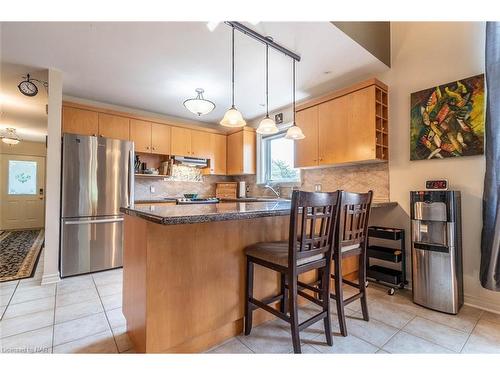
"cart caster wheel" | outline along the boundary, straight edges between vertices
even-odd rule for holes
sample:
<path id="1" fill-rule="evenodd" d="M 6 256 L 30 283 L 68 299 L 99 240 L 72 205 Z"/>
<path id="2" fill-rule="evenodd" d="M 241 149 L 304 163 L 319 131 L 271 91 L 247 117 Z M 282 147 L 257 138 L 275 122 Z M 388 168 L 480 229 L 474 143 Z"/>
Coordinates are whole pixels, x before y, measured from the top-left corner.
<path id="1" fill-rule="evenodd" d="M 387 291 L 388 295 L 392 295 L 391 296 L 395 294 L 395 289 L 393 288 L 391 288 Z"/>
<path id="2" fill-rule="evenodd" d="M 365 287 L 368 287 L 369 285 L 369 281 L 365 281 Z"/>

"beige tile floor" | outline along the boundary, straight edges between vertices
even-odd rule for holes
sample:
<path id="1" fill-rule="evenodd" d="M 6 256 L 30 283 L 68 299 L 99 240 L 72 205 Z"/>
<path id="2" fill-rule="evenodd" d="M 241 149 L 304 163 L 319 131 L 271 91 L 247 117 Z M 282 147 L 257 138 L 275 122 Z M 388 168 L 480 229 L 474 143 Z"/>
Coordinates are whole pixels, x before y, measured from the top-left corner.
<path id="1" fill-rule="evenodd" d="M 0 284 L 0 352 L 77 353 L 134 353 L 132 345 L 126 333 L 126 322 L 121 310 L 122 276 L 121 269 L 64 279 L 59 284 L 40 286 L 42 260 L 33 278 Z M 500 353 L 500 316 L 467 306 L 463 307 L 457 316 L 440 313 L 412 304 L 409 292 L 399 292 L 389 297 L 383 288 L 373 285 L 368 288 L 370 321 L 366 322 L 361 319 L 359 302 L 350 304 L 347 313 L 348 337 L 340 336 L 334 303 L 332 307 L 332 327 L 335 344 L 330 348 L 325 343 L 322 322 L 318 323 L 301 332 L 302 353 Z M 249 336 L 242 335 L 231 339 L 207 352 L 211 353 L 292 353 L 291 337 L 288 326 L 280 320 L 274 320 L 253 328 Z M 299 319 L 304 320 L 316 312 L 316 308 L 310 305 L 300 309 Z M 353 292 L 350 287 L 346 287 L 346 296 Z"/>

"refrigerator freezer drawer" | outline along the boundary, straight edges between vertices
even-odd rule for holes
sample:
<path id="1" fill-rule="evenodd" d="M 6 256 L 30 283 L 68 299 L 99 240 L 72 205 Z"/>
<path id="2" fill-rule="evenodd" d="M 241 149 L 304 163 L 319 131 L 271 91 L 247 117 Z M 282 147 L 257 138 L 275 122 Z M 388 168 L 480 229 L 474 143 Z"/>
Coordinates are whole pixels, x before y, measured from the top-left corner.
<path id="1" fill-rule="evenodd" d="M 123 216 L 116 216 L 114 217 L 98 217 L 62 219 L 61 238 L 61 276 L 63 277 L 80 274 L 98 271 L 122 266 L 123 221 Z"/>

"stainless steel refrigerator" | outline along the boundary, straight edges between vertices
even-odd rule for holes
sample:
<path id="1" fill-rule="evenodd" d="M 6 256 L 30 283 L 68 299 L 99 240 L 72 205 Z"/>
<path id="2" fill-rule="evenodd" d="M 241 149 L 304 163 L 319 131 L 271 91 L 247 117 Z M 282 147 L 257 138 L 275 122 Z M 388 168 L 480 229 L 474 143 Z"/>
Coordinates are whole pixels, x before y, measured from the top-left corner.
<path id="1" fill-rule="evenodd" d="M 109 269 L 122 266 L 123 238 L 123 216 L 120 212 L 120 207 L 129 205 L 133 202 L 134 182 L 134 148 L 132 142 L 100 137 L 64 134 L 63 138 L 62 169 L 61 249 L 60 266 L 62 277 Z"/>

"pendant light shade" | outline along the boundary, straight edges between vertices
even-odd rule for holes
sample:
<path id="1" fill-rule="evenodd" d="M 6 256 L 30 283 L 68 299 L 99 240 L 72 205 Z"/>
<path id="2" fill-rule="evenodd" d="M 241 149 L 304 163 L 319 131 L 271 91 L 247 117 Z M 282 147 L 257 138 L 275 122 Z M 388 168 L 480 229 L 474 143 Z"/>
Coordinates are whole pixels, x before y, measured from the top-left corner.
<path id="1" fill-rule="evenodd" d="M 305 137 L 302 131 L 298 126 L 294 124 L 294 125 L 290 127 L 287 131 L 285 138 L 288 139 L 293 140 L 297 140 L 304 139 Z"/>
<path id="2" fill-rule="evenodd" d="M 268 117 L 265 117 L 260 123 L 257 130 L 256 131 L 257 133 L 266 135 L 267 134 L 274 134 L 278 132 L 279 130 L 276 125 L 274 121 Z"/>
<path id="3" fill-rule="evenodd" d="M 246 125 L 246 121 L 244 120 L 242 115 L 236 108 L 234 104 L 234 31 L 234 27 L 232 27 L 232 104 L 231 108 L 227 110 L 223 118 L 220 122 L 220 125 L 228 127 L 243 127 Z"/>
<path id="4" fill-rule="evenodd" d="M 246 121 L 243 119 L 242 114 L 234 107 L 232 107 L 228 110 L 227 110 L 223 118 L 219 123 L 223 126 L 230 127 L 241 127 L 246 125 Z"/>
<path id="5" fill-rule="evenodd" d="M 269 117 L 269 113 L 268 111 L 269 107 L 268 100 L 269 96 L 268 91 L 268 63 L 269 47 L 270 46 L 266 45 L 266 115 L 264 119 L 260 123 L 256 131 L 257 133 L 262 134 L 276 134 L 279 130 L 276 125 L 274 120 Z"/>
<path id="6" fill-rule="evenodd" d="M 20 138 L 17 134 L 15 129 L 13 128 L 6 128 L 4 132 L 0 137 L 4 143 L 11 145 L 15 145 L 19 143 L 20 142 Z"/>
<path id="7" fill-rule="evenodd" d="M 207 114 L 213 111 L 215 107 L 214 103 L 208 100 L 204 99 L 203 94 L 204 90 L 200 88 L 196 89 L 197 95 L 195 98 L 185 100 L 183 104 L 189 111 L 199 116 Z"/>
<path id="8" fill-rule="evenodd" d="M 299 126 L 297 126 L 296 121 L 296 116 L 295 103 L 296 105 L 295 96 L 295 60 L 293 60 L 293 70 L 292 74 L 293 74 L 292 80 L 293 84 L 292 83 L 293 88 L 292 91 L 293 101 L 292 99 L 293 105 L 293 122 L 292 126 L 288 129 L 286 134 L 284 138 L 292 140 L 298 140 L 306 138 Z"/>

